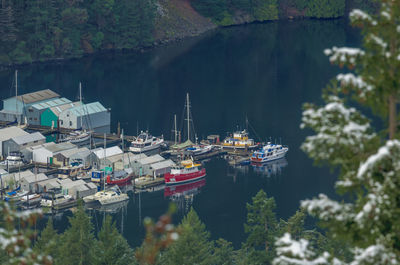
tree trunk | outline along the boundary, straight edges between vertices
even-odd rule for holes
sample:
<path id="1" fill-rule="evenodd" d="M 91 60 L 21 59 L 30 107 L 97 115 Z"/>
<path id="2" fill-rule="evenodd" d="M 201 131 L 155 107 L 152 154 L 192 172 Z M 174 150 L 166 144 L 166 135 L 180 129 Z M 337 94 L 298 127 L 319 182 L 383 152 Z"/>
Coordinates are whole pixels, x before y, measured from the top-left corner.
<path id="1" fill-rule="evenodd" d="M 389 139 L 394 139 L 395 137 L 396 132 L 397 128 L 397 124 L 396 105 L 396 98 L 393 94 L 389 96 Z"/>

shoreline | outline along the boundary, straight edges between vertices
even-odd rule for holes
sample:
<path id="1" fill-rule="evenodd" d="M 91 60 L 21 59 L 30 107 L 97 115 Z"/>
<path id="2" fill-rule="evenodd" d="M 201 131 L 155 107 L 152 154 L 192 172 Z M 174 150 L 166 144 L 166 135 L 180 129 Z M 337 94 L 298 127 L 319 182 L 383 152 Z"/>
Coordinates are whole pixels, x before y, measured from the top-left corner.
<path id="1" fill-rule="evenodd" d="M 262 24 L 281 21 L 293 21 L 293 22 L 301 20 L 321 20 L 325 21 L 330 20 L 338 20 L 344 17 L 328 18 L 316 18 L 296 17 L 294 18 L 283 18 L 275 20 L 255 21 L 245 22 L 247 21 L 226 26 L 216 26 L 212 28 L 208 28 L 203 31 L 199 32 L 195 34 L 191 33 L 182 36 L 178 36 L 174 38 L 163 38 L 154 40 L 152 44 L 148 46 L 139 46 L 134 48 L 128 49 L 116 49 L 102 50 L 97 52 L 84 54 L 78 57 L 56 58 L 52 58 L 39 60 L 35 60 L 29 63 L 13 64 L 4 64 L 0 63 L 0 72 L 5 71 L 19 67 L 24 67 L 32 65 L 49 64 L 58 64 L 70 61 L 78 60 L 91 57 L 104 55 L 119 54 L 130 53 L 135 52 L 139 52 L 143 53 L 161 47 L 166 46 L 172 43 L 176 43 L 201 36 L 211 32 L 214 30 L 237 27 L 239 26 L 255 24 Z"/>

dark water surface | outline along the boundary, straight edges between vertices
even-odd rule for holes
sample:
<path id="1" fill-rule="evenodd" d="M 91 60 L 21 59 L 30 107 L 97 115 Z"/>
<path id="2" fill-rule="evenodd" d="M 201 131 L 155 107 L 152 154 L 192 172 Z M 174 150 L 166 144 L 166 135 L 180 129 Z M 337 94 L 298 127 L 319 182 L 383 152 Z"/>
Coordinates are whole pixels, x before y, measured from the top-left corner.
<path id="1" fill-rule="evenodd" d="M 197 195 L 181 198 L 179 211 L 174 221 L 178 223 L 186 211 L 192 204 L 215 239 L 221 237 L 232 241 L 237 248 L 245 238 L 243 227 L 246 217 L 246 204 L 261 188 L 276 199 L 278 217 L 288 218 L 298 209 L 300 200 L 313 197 L 321 193 L 334 194 L 333 185 L 335 178 L 326 168 L 313 167 L 312 161 L 298 148 L 309 132 L 299 129 L 303 102 L 321 103 L 321 90 L 338 70 L 329 63 L 323 52 L 324 48 L 358 44 L 357 33 L 349 29 L 345 20 L 306 20 L 291 22 L 285 21 L 247 25 L 216 30 L 201 37 L 184 41 L 141 53 L 96 56 L 55 64 L 37 64 L 19 69 L 19 81 L 21 94 L 49 88 L 74 101 L 78 96 L 78 82 L 82 81 L 84 102 L 100 101 L 103 105 L 112 109 L 112 130 L 115 131 L 118 120 L 128 135 L 136 134 L 137 123 L 141 129 L 148 129 L 155 135 L 163 134 L 169 139 L 174 115 L 181 119 L 186 91 L 190 93 L 195 127 L 199 138 L 216 133 L 224 137 L 227 132 L 244 125 L 246 115 L 259 136 L 263 139 L 280 139 L 291 148 L 287 156 L 287 163 L 270 165 L 271 174 L 261 173 L 252 168 L 232 169 L 223 158 L 206 162 L 207 177 L 205 185 L 201 184 Z M 118 225 L 132 246 L 137 246 L 143 240 L 144 230 L 139 221 L 146 216 L 156 218 L 167 210 L 170 199 L 164 196 L 164 189 L 154 192 L 133 195 L 127 207 L 115 215 Z M 0 97 L 4 98 L 15 94 L 12 86 L 13 70 L 0 72 Z M 65 215 L 55 222 L 60 230 L 64 230 L 67 222 Z M 100 225 L 103 214 L 93 213 L 94 226 Z"/>

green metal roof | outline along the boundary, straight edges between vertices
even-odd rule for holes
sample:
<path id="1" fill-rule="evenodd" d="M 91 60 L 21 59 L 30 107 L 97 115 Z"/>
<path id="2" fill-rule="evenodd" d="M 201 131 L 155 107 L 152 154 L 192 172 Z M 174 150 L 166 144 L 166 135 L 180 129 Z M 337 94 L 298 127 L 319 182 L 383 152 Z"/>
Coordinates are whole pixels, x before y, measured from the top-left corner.
<path id="1" fill-rule="evenodd" d="M 81 106 L 74 107 L 68 110 L 73 113 L 77 116 L 81 116 L 88 115 L 105 111 L 107 111 L 107 110 L 102 104 L 98 102 L 93 102 L 95 103 L 84 104 Z"/>
<path id="2" fill-rule="evenodd" d="M 59 99 L 55 99 L 39 103 L 32 105 L 32 109 L 33 108 L 40 110 L 41 110 L 54 107 L 60 105 L 66 104 L 71 102 L 69 99 L 65 98 L 57 98 Z"/>

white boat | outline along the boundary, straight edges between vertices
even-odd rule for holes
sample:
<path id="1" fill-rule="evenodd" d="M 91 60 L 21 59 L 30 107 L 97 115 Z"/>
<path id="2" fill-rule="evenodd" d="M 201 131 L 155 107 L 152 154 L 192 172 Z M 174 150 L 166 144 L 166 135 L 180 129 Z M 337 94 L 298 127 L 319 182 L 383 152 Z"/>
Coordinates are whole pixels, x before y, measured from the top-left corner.
<path id="1" fill-rule="evenodd" d="M 122 193 L 119 188 L 116 186 L 108 190 L 106 190 L 100 191 L 93 195 L 88 196 L 83 198 L 85 204 L 89 204 L 91 203 L 98 202 L 102 205 L 106 205 L 116 203 L 130 199 L 129 198 L 129 197 L 126 193 Z"/>
<path id="2" fill-rule="evenodd" d="M 68 195 L 61 194 L 57 194 L 54 196 L 54 200 L 50 199 L 42 199 L 40 203 L 41 206 L 43 207 L 47 207 L 58 206 L 73 200 L 72 196 Z"/>
<path id="3" fill-rule="evenodd" d="M 77 131 L 70 132 L 67 136 L 59 141 L 60 142 L 68 142 L 73 143 L 75 144 L 84 142 L 89 140 L 90 138 L 91 132 L 89 131 L 81 131 L 77 130 Z"/>
<path id="4" fill-rule="evenodd" d="M 111 191 L 106 191 L 104 195 L 100 198 L 98 200 L 101 205 L 107 205 L 117 203 L 124 201 L 129 200 L 129 196 L 125 193 L 119 192 L 121 191 L 109 190 Z"/>
<path id="5" fill-rule="evenodd" d="M 27 191 L 22 191 L 21 190 L 17 191 L 7 192 L 6 196 L 5 197 L 5 201 L 11 201 L 15 202 L 20 201 L 23 197 L 28 195 L 29 192 Z"/>
<path id="6" fill-rule="evenodd" d="M 194 146 L 186 148 L 186 152 L 188 155 L 195 156 L 200 155 L 211 152 L 213 148 L 213 146 L 211 145 L 194 145 Z"/>
<path id="7" fill-rule="evenodd" d="M 289 149 L 287 146 L 278 144 L 272 144 L 268 141 L 267 145 L 263 146 L 263 148 L 252 153 L 251 162 L 262 163 L 279 159 L 284 157 L 288 151 Z"/>
<path id="8" fill-rule="evenodd" d="M 23 155 L 19 152 L 10 152 L 9 154 L 4 161 L 0 162 L 0 167 L 5 169 L 5 168 L 9 167 L 8 168 L 21 166 L 24 164 L 23 159 Z"/>
<path id="9" fill-rule="evenodd" d="M 164 140 L 162 137 L 155 137 L 151 135 L 147 132 L 142 132 L 131 142 L 130 151 L 134 153 L 140 153 L 156 149 L 160 147 L 163 144 Z"/>
<path id="10" fill-rule="evenodd" d="M 26 203 L 33 204 L 37 203 L 41 201 L 41 195 L 39 194 L 29 194 L 31 195 L 27 195 L 20 198 L 22 199 L 20 199 L 22 203 Z"/>

